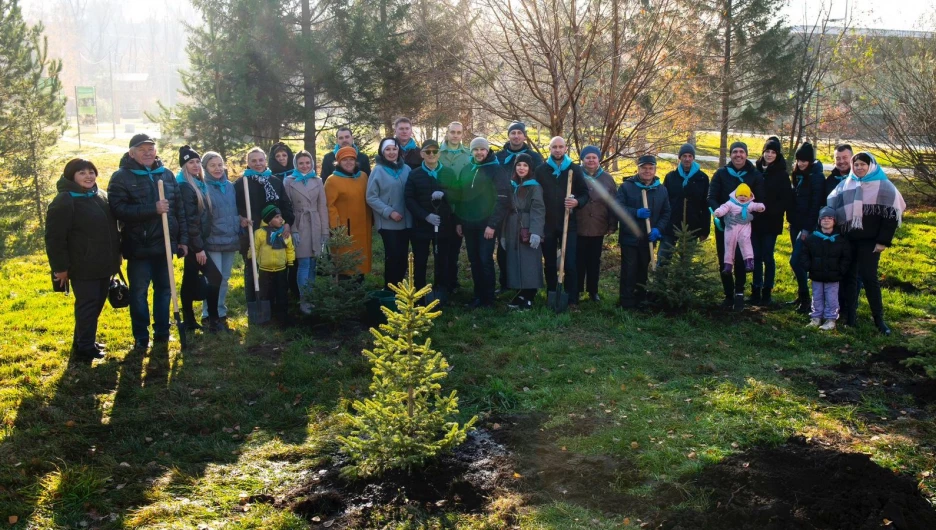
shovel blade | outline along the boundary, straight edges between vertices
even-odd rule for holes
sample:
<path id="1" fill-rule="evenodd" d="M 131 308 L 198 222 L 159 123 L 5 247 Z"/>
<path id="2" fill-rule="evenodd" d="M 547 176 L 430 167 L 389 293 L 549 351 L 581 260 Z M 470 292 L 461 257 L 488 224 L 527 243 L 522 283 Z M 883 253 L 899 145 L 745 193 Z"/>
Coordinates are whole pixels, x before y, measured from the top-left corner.
<path id="1" fill-rule="evenodd" d="M 563 291 L 561 287 L 554 291 L 550 291 L 547 296 L 547 305 L 557 313 L 560 313 L 566 311 L 568 307 L 568 294 Z"/>
<path id="2" fill-rule="evenodd" d="M 263 324 L 271 320 L 271 310 L 269 301 L 255 301 L 247 303 L 248 323 L 251 324 Z"/>
<path id="3" fill-rule="evenodd" d="M 186 330 L 181 318 L 180 312 L 174 312 L 174 317 L 179 337 L 180 346 L 183 350 L 187 348 L 187 343 Z"/>

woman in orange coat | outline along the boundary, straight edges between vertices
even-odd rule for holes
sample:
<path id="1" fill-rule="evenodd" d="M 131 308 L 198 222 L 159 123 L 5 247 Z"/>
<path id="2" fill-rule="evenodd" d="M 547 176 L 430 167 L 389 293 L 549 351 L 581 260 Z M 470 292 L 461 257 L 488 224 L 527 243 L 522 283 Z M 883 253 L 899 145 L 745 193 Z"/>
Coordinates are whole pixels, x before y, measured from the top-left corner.
<path id="1" fill-rule="evenodd" d="M 373 223 L 372 210 L 366 205 L 366 190 L 369 176 L 358 169 L 357 152 L 351 146 L 339 149 L 336 155 L 338 167 L 325 183 L 325 192 L 328 208 L 330 228 L 345 226 L 353 240 L 351 250 L 360 250 L 363 261 L 357 272 L 362 275 L 370 272 L 372 259 L 372 229 Z"/>

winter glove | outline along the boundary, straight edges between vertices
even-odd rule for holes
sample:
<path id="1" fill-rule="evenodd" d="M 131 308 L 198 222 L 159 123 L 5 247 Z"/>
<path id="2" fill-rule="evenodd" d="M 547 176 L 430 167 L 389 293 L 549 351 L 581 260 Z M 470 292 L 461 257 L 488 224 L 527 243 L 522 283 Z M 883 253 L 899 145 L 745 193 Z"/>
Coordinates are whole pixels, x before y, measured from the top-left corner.
<path id="1" fill-rule="evenodd" d="M 637 217 L 640 219 L 649 219 L 651 215 L 651 211 L 647 208 L 641 208 L 637 210 Z"/>
<path id="2" fill-rule="evenodd" d="M 648 237 L 650 242 L 655 242 L 661 239 L 661 234 L 658 228 L 653 228 L 650 232 Z"/>
<path id="3" fill-rule="evenodd" d="M 540 245 L 541 239 L 539 235 L 535 234 L 531 234 L 530 237 L 530 247 L 533 249 L 538 249 L 539 245 Z"/>
<path id="4" fill-rule="evenodd" d="M 441 221 L 441 217 L 439 215 L 432 213 L 434 214 L 429 214 L 425 219 L 428 223 L 434 226 L 440 226 Z"/>
<path id="5" fill-rule="evenodd" d="M 436 191 L 432 193 L 431 198 L 433 200 L 440 200 L 444 197 L 444 192 L 440 191 Z"/>

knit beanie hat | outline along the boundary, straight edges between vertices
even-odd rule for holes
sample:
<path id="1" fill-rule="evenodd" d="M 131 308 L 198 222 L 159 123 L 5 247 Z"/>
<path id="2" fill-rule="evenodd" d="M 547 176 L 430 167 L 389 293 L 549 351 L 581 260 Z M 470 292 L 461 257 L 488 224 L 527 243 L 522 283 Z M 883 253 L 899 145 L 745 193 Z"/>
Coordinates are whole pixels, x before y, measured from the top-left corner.
<path id="1" fill-rule="evenodd" d="M 521 153 L 515 157 L 514 162 L 514 173 L 516 173 L 516 165 L 520 163 L 524 163 L 529 167 L 529 171 L 526 178 L 532 178 L 533 174 L 534 167 L 532 158 L 529 154 L 525 153 Z"/>
<path id="2" fill-rule="evenodd" d="M 281 215 L 281 211 L 273 204 L 268 204 L 262 211 L 261 217 L 264 222 L 269 223 L 272 219 L 278 215 Z"/>
<path id="3" fill-rule="evenodd" d="M 381 140 L 379 148 L 378 155 L 383 156 L 383 151 L 384 153 L 385 148 L 391 144 L 396 144 L 399 148 L 399 145 L 396 139 L 387 137 Z"/>
<path id="4" fill-rule="evenodd" d="M 778 138 L 774 137 L 770 137 L 767 141 L 764 146 L 763 151 L 771 150 L 778 154 L 782 154 L 782 146 Z"/>
<path id="5" fill-rule="evenodd" d="M 819 219 L 827 217 L 835 218 L 835 209 L 829 206 L 825 206 L 820 209 L 819 214 Z"/>
<path id="6" fill-rule="evenodd" d="M 340 161 L 345 158 L 357 158 L 357 153 L 354 147 L 348 146 L 339 149 L 336 155 L 336 161 Z"/>
<path id="7" fill-rule="evenodd" d="M 685 154 L 691 154 L 695 159 L 696 153 L 695 149 L 693 145 L 689 143 L 685 143 L 680 147 L 678 154 L 678 158 L 681 158 Z"/>
<path id="8" fill-rule="evenodd" d="M 584 160 L 585 157 L 590 154 L 595 154 L 600 160 L 601 156 L 600 150 L 598 147 L 589 145 L 582 149 L 580 153 L 580 159 Z"/>
<path id="9" fill-rule="evenodd" d="M 753 195 L 750 188 L 746 183 L 741 183 L 734 191 L 736 197 L 744 196 L 749 198 Z"/>
<path id="10" fill-rule="evenodd" d="M 804 161 L 813 162 L 815 159 L 815 151 L 813 147 L 810 142 L 804 142 L 797 150 L 795 154 L 795 159 Z"/>
<path id="11" fill-rule="evenodd" d="M 526 127 L 524 122 L 518 121 L 514 121 L 509 125 L 508 130 L 508 134 L 514 130 L 519 130 L 526 135 Z"/>
<path id="12" fill-rule="evenodd" d="M 179 165 L 183 166 L 190 160 L 195 159 L 199 159 L 202 157 L 188 145 L 185 145 L 179 148 Z"/>
<path id="13" fill-rule="evenodd" d="M 745 142 L 737 141 L 730 145 L 729 152 L 729 154 L 735 150 L 735 149 L 740 148 L 744 150 L 745 154 L 748 154 L 748 148 Z"/>
<path id="14" fill-rule="evenodd" d="M 490 149 L 490 145 L 487 139 L 480 137 L 475 137 L 470 143 L 470 149 L 473 150 L 477 148 Z"/>

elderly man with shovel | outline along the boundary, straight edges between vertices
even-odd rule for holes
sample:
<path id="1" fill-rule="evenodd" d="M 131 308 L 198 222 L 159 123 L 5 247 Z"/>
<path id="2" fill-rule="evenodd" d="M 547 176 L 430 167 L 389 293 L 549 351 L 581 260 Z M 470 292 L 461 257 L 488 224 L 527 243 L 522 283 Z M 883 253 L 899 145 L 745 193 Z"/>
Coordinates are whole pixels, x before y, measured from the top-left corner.
<path id="1" fill-rule="evenodd" d="M 621 250 L 620 295 L 619 306 L 625 309 L 632 309 L 646 304 L 646 286 L 648 279 L 648 270 L 652 265 L 655 269 L 654 243 L 660 240 L 670 221 L 671 210 L 667 191 L 656 175 L 656 158 L 651 155 L 643 155 L 638 160 L 638 174 L 624 181 L 618 189 L 616 201 L 628 218 L 621 225 L 619 235 Z M 635 221 L 637 230 L 632 229 L 634 223 L 626 221 Z"/>

